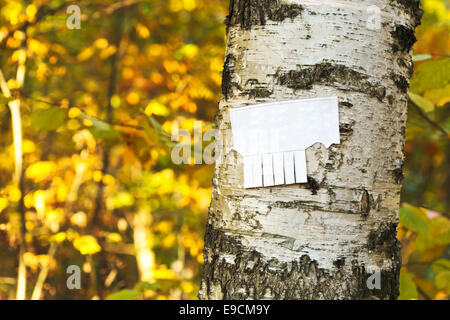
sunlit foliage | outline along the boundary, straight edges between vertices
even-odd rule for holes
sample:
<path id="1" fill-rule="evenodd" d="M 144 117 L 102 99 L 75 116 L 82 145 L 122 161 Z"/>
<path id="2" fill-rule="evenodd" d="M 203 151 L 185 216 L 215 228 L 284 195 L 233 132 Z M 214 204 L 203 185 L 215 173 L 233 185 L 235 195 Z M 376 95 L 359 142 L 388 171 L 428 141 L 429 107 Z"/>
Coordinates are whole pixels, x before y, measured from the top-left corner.
<path id="1" fill-rule="evenodd" d="M 400 299 L 448 299 L 450 292 L 450 222 L 449 218 L 450 206 L 450 166 L 449 155 L 450 145 L 449 141 L 450 121 L 450 2 L 441 0 L 421 0 L 425 13 L 417 32 L 418 41 L 414 48 L 415 69 L 411 84 L 405 151 L 406 155 L 405 168 L 405 180 L 401 198 L 404 202 L 400 211 L 400 219 L 399 238 L 402 244 L 402 260 L 403 266 L 400 279 Z"/>
<path id="2" fill-rule="evenodd" d="M 111 293 L 129 289 L 122 296 L 156 299 L 195 298 L 198 287 L 203 245 L 203 228 L 209 203 L 212 166 L 187 165 L 175 166 L 170 160 L 171 140 L 163 133 L 170 132 L 174 124 L 192 131 L 193 120 L 212 122 L 220 90 L 224 45 L 226 5 L 223 1 L 207 0 L 131 1 L 77 1 L 81 11 L 81 29 L 69 30 L 66 26 L 66 6 L 63 1 L 2 1 L 0 5 L 0 62 L 7 84 L 13 95 L 21 100 L 21 116 L 23 129 L 24 185 L 20 187 L 13 183 L 14 152 L 7 98 L 1 94 L 0 112 L 2 119 L 0 157 L 0 298 L 14 298 L 21 215 L 25 215 L 26 234 L 27 298 L 31 295 L 43 264 L 52 261 L 40 298 L 105 298 Z M 66 269 L 71 264 L 80 265 L 84 273 L 81 291 L 71 291 L 65 287 Z M 16 74 L 21 54 L 26 56 L 24 88 L 17 87 Z M 52 242 L 57 248 L 49 257 Z M 22 214 L 19 204 L 22 197 L 24 205 Z M 151 268 L 149 273 L 141 268 Z"/>

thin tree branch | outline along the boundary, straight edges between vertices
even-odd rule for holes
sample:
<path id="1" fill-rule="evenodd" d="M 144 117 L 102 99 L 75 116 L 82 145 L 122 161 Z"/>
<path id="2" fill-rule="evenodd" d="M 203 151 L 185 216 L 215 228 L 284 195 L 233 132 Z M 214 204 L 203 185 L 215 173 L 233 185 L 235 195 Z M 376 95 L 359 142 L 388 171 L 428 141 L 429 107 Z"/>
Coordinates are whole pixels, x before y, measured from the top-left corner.
<path id="1" fill-rule="evenodd" d="M 31 300 L 39 300 L 42 294 L 42 289 L 45 282 L 47 278 L 51 260 L 53 259 L 56 253 L 57 246 L 55 242 L 51 242 L 49 250 L 47 254 L 48 255 L 49 263 L 41 268 L 39 275 L 32 294 Z M 85 165 L 77 165 L 75 171 L 75 176 L 72 182 L 70 190 L 68 194 L 65 206 L 65 210 L 68 214 L 71 210 L 73 202 L 76 200 L 76 196 L 78 192 L 82 181 L 82 177 L 85 171 Z M 80 154 L 82 162 L 86 161 L 89 154 L 87 150 L 82 150 Z"/>
<path id="2" fill-rule="evenodd" d="M 44 18 L 55 14 L 64 8 L 74 4 L 81 6 L 81 3 L 76 1 L 67 1 L 54 8 L 50 8 L 49 6 L 41 6 L 38 10 L 33 21 L 27 21 L 14 30 L 10 30 L 0 41 L 0 48 L 3 48 L 4 44 L 5 44 L 7 39 L 11 37 L 16 31 L 20 31 L 25 32 L 28 27 L 35 25 L 40 22 Z M 125 0 L 123 1 L 114 3 L 110 5 L 100 8 L 103 13 L 110 14 L 114 13 L 115 11 L 125 7 L 128 7 L 142 2 L 138 0 Z M 93 16 L 95 18 L 99 18 L 103 16 L 96 12 Z M 92 3 L 82 4 L 84 5 L 92 5 Z"/>
<path id="3" fill-rule="evenodd" d="M 434 300 L 426 294 L 419 286 L 416 286 L 418 292 L 427 300 Z"/>
<path id="4" fill-rule="evenodd" d="M 409 100 L 410 105 L 414 108 L 423 119 L 438 130 L 447 138 L 449 137 L 449 135 L 447 131 L 438 124 L 429 118 L 423 110 L 419 107 L 411 100 Z"/>
<path id="5" fill-rule="evenodd" d="M 118 57 L 120 50 L 120 43 L 122 39 L 122 29 L 123 17 L 119 14 L 122 12 L 118 11 L 117 16 L 119 21 L 116 25 L 116 29 L 113 36 L 113 43 L 117 48 L 116 52 L 112 55 L 110 67 L 111 67 L 107 96 L 106 119 L 107 123 L 111 124 L 113 117 L 113 108 L 111 104 L 111 99 L 115 93 L 117 77 L 117 71 Z M 103 200 L 104 184 L 102 179 L 98 183 L 98 187 L 96 201 L 93 216 L 91 222 L 91 228 L 94 228 L 97 224 L 99 215 L 102 207 Z M 102 163 L 103 165 L 102 170 L 102 174 L 105 175 L 108 171 L 109 167 L 110 155 L 110 150 L 107 148 L 103 148 Z"/>
<path id="6" fill-rule="evenodd" d="M 21 97 L 25 99 L 33 101 L 42 103 L 53 106 L 60 107 L 60 104 L 55 102 L 45 100 L 36 98 L 33 98 L 25 94 L 21 93 Z M 128 123 L 120 122 L 116 121 L 112 121 L 112 123 L 111 123 L 113 126 L 126 127 L 138 130 L 143 130 L 145 129 L 141 126 Z M 96 120 L 102 121 L 100 118 L 90 115 L 88 116 Z M 82 108 L 78 106 L 70 105 L 69 108 L 76 107 L 83 111 L 84 112 L 83 108 Z"/>
<path id="7" fill-rule="evenodd" d="M 18 266 L 17 283 L 16 300 L 24 300 L 26 297 L 26 268 L 24 259 L 24 255 L 26 251 L 26 241 L 25 237 L 26 233 L 25 218 L 24 193 L 23 164 L 22 139 L 22 124 L 20 112 L 21 100 L 19 99 L 14 99 L 8 103 L 10 110 L 12 122 L 13 139 L 15 162 L 15 171 L 13 179 L 14 182 L 19 189 L 21 194 L 18 205 L 18 211 L 20 215 L 20 245 L 18 257 Z M 25 65 L 27 56 L 25 51 L 23 48 L 19 51 L 18 60 L 18 66 L 16 76 L 16 81 L 19 88 L 23 87 L 25 77 L 26 67 Z M 0 69 L 0 87 L 5 97 L 11 98 L 11 93 L 7 85 L 7 83 L 2 71 Z"/>
<path id="8" fill-rule="evenodd" d="M 14 285 L 18 282 L 17 281 L 15 278 L 9 277 L 0 277 L 0 284 L 3 284 Z"/>
<path id="9" fill-rule="evenodd" d="M 0 47 L 3 47 L 4 44 L 7 39 L 13 35 L 16 31 L 20 31 L 25 32 L 28 27 L 31 26 L 35 25 L 41 21 L 44 18 L 50 15 L 52 15 L 56 13 L 63 8 L 72 4 L 76 4 L 75 0 L 68 2 L 64 2 L 60 5 L 58 7 L 52 8 L 51 8 L 47 6 L 41 6 L 38 10 L 33 21 L 27 21 L 17 28 L 8 32 L 5 36 L 0 42 Z"/>
<path id="10" fill-rule="evenodd" d="M 51 261 L 53 258 L 56 252 L 56 248 L 57 246 L 55 242 L 52 242 L 49 249 L 47 256 L 48 256 L 48 262 L 44 265 L 42 267 L 35 285 L 31 298 L 31 300 L 39 300 L 41 296 L 43 286 L 47 277 L 50 266 Z"/>

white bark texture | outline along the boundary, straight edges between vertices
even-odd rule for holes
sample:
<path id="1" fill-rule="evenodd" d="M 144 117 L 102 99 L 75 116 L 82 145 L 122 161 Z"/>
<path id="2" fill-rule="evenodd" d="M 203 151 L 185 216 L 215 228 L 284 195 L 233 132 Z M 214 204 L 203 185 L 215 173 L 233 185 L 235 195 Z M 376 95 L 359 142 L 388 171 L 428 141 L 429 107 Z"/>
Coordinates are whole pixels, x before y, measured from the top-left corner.
<path id="1" fill-rule="evenodd" d="M 222 96 L 216 118 L 217 127 L 223 137 L 223 151 L 216 164 L 211 203 L 205 238 L 205 261 L 199 298 L 204 299 L 393 299 L 398 296 L 400 257 L 397 230 L 407 106 L 407 94 L 412 68 L 410 52 L 415 39 L 414 30 L 420 21 L 421 11 L 417 0 L 326 0 L 230 0 L 230 11 L 227 20 L 227 46 L 223 73 Z M 308 184 L 244 189 L 242 157 L 231 149 L 232 145 L 229 109 L 262 102 L 338 96 L 341 143 L 326 148 L 319 142 L 306 150 Z M 376 271 L 381 272 L 381 289 L 369 290 L 365 281 Z M 368 28 L 373 11 L 373 5 L 380 9 L 380 29 Z"/>

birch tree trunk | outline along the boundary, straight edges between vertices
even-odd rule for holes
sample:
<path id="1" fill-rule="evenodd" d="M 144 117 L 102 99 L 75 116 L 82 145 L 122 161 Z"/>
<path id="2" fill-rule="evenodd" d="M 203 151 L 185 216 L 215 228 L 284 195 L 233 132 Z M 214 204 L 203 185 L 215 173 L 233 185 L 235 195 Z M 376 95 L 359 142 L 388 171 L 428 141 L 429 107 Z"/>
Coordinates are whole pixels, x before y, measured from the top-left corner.
<path id="1" fill-rule="evenodd" d="M 206 299 L 396 299 L 399 290 L 400 248 L 396 235 L 397 230 L 407 106 L 407 94 L 412 68 L 410 50 L 415 41 L 414 30 L 420 21 L 421 13 L 418 0 L 260 0 L 231 0 L 227 20 L 227 47 L 223 72 L 222 95 L 215 122 L 224 142 L 223 151 L 216 164 L 211 203 L 205 238 L 204 267 L 199 298 Z M 308 184 L 243 189 L 243 158 L 232 149 L 229 109 L 263 102 L 338 96 L 341 143 L 326 148 L 318 142 L 306 150 Z M 367 278 L 379 271 L 381 289 L 368 289 Z"/>

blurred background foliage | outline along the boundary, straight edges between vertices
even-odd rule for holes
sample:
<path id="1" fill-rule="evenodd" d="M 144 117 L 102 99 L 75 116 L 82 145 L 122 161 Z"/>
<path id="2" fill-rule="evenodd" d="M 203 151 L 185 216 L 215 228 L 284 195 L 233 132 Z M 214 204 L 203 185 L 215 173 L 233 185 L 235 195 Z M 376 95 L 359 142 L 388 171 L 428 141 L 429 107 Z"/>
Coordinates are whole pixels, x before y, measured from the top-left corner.
<path id="1" fill-rule="evenodd" d="M 405 150 L 404 182 L 401 196 L 400 223 L 398 235 L 402 245 L 402 265 L 400 283 L 400 299 L 448 299 L 450 292 L 450 222 L 449 218 L 450 206 L 450 145 L 449 141 L 450 119 L 450 0 L 421 0 L 424 13 L 421 24 L 416 31 L 417 42 L 414 47 L 413 59 L 415 67 L 411 82 Z"/>
<path id="2" fill-rule="evenodd" d="M 177 128 L 188 129 L 194 137 L 194 120 L 202 120 L 206 127 L 212 123 L 219 98 L 225 42 L 224 20 L 229 2 L 224 0 L 106 1 L 74 1 L 81 9 L 81 30 L 66 28 L 66 9 L 72 2 L 56 0 L 0 0 L 0 117 L 0 299 L 67 299 L 196 299 L 202 261 L 203 235 L 210 195 L 213 165 L 174 165 L 170 159 L 172 143 L 168 133 Z M 399 234 L 402 244 L 401 299 L 448 299 L 450 288 L 449 155 L 450 53 L 450 4 L 443 0 L 422 0 L 425 16 L 418 30 L 414 56 L 416 69 L 412 80 L 405 150 L 406 155 Z M 81 290 L 69 290 L 66 285 L 68 265 L 79 265 L 82 270 Z M 12 119 L 21 120 L 23 138 L 13 135 Z M 23 151 L 23 165 L 14 157 Z M 21 293 L 17 282 L 26 283 Z"/>

